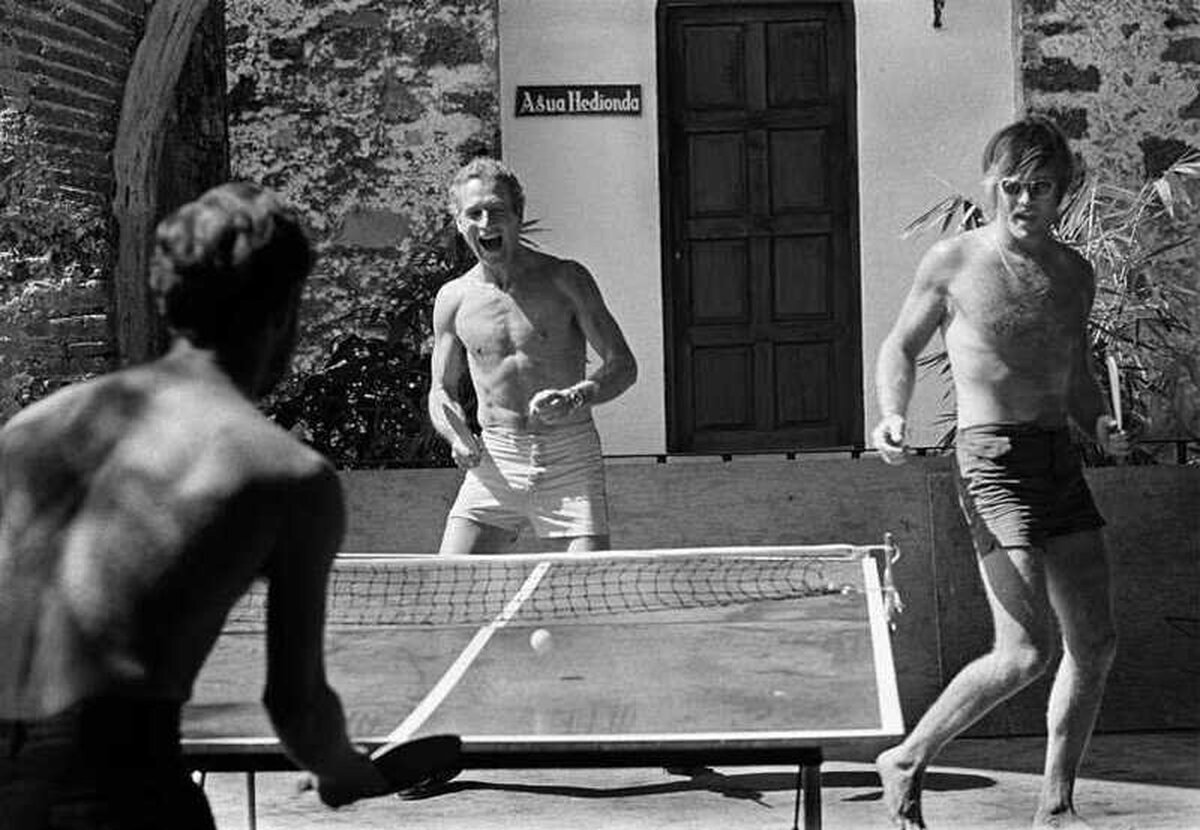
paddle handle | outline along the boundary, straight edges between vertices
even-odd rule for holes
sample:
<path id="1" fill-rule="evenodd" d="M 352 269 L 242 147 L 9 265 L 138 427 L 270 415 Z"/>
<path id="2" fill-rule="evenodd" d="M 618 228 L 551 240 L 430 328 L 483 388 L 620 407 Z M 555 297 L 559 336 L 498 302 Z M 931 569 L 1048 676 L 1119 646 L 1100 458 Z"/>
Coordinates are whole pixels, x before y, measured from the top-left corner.
<path id="1" fill-rule="evenodd" d="M 1118 430 L 1123 430 L 1122 400 L 1120 371 L 1115 358 L 1112 354 L 1108 354 L 1105 359 L 1107 371 L 1111 406 Z"/>

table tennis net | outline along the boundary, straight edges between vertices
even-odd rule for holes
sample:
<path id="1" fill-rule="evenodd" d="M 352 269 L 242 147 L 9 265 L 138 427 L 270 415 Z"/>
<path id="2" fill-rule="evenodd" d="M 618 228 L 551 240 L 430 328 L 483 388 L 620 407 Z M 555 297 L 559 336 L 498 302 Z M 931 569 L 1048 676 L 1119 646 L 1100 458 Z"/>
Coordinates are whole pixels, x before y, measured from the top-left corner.
<path id="1" fill-rule="evenodd" d="M 526 556 L 426 557 L 339 557 L 331 573 L 327 594 L 327 626 L 403 626 L 485 624 L 502 617 L 523 621 L 585 618 L 605 615 L 695 609 L 768 601 L 803 599 L 852 592 L 862 587 L 861 556 L 797 555 L 793 547 L 788 554 L 757 551 L 744 554 L 728 551 L 686 553 L 540 558 Z M 266 585 L 257 583 L 233 608 L 226 622 L 226 630 L 260 630 L 266 625 Z"/>

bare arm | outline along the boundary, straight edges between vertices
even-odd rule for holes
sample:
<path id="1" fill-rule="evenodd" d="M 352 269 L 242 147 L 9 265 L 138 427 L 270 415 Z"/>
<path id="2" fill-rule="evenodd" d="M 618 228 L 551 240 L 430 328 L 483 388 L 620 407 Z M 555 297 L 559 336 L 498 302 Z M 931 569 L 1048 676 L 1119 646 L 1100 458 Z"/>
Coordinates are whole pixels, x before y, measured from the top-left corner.
<path id="1" fill-rule="evenodd" d="M 1094 434 L 1099 416 L 1107 413 L 1107 406 L 1092 367 L 1092 357 L 1085 325 L 1081 325 L 1077 344 L 1071 367 L 1068 406 L 1068 413 L 1080 428 L 1090 434 Z M 1094 300 L 1095 286 L 1094 273 L 1088 263 L 1081 261 L 1078 264 L 1084 272 L 1083 277 L 1086 281 L 1086 292 L 1084 302 L 1086 307 L 1085 318 L 1090 312 Z"/>
<path id="2" fill-rule="evenodd" d="M 1079 338 L 1071 368 L 1067 406 L 1069 415 L 1079 428 L 1093 437 L 1104 451 L 1118 457 L 1126 455 L 1130 448 L 1129 436 L 1125 431 L 1117 429 L 1115 413 L 1110 413 L 1108 404 L 1094 373 L 1092 355 L 1085 322 L 1081 327 Z M 1075 258 L 1086 286 L 1085 297 L 1085 318 L 1090 315 L 1095 295 L 1095 276 L 1091 265 L 1081 257 L 1071 254 Z"/>
<path id="3" fill-rule="evenodd" d="M 465 425 L 465 413 L 457 397 L 457 390 L 466 370 L 465 351 L 454 329 L 454 320 L 459 303 L 457 285 L 450 283 L 440 289 L 435 299 L 433 315 L 433 346 L 431 358 L 431 384 L 428 399 L 429 415 L 435 430 L 450 444 L 456 464 L 462 467 L 472 467 L 478 464 L 481 450 L 472 436 L 464 435 L 449 422 L 446 413 L 447 408 L 454 412 L 460 423 Z"/>
<path id="4" fill-rule="evenodd" d="M 636 360 L 617 322 L 610 312 L 592 275 L 581 264 L 569 263 L 571 271 L 566 282 L 567 292 L 573 303 L 579 324 L 588 343 L 600 358 L 600 365 L 574 388 L 586 404 L 597 405 L 616 398 L 635 383 L 638 371 Z"/>
<path id="5" fill-rule="evenodd" d="M 897 462 L 903 459 L 904 421 L 915 383 L 917 358 L 945 318 L 947 298 L 947 286 L 957 264 L 958 254 L 952 244 L 943 242 L 935 245 L 927 252 L 918 266 L 914 281 L 892 328 L 881 345 L 876 364 L 876 388 L 881 420 L 873 433 L 873 443 L 888 461 Z"/>
<path id="6" fill-rule="evenodd" d="M 332 562 L 341 542 L 345 518 L 341 490 L 335 472 L 327 466 L 287 496 L 292 509 L 286 512 L 280 543 L 266 567 L 269 582 L 267 635 L 268 667 L 263 702 L 286 752 L 299 766 L 315 774 L 322 799 L 334 806 L 383 791 L 384 783 L 368 758 L 353 747 L 348 736 L 342 704 L 326 678 L 323 644 L 327 581 Z"/>

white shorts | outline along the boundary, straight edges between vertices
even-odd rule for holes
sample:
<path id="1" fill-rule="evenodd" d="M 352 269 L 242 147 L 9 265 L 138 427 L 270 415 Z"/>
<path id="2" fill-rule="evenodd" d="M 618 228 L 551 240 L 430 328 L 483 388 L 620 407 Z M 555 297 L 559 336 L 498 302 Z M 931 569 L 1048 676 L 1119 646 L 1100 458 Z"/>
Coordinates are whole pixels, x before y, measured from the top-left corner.
<path id="1" fill-rule="evenodd" d="M 560 426 L 545 426 L 531 432 L 491 427 L 484 429 L 481 437 L 484 450 L 480 463 L 467 471 L 449 517 L 515 531 L 528 522 L 539 538 L 607 535 L 608 525 L 605 476 L 599 436 L 591 420 Z"/>

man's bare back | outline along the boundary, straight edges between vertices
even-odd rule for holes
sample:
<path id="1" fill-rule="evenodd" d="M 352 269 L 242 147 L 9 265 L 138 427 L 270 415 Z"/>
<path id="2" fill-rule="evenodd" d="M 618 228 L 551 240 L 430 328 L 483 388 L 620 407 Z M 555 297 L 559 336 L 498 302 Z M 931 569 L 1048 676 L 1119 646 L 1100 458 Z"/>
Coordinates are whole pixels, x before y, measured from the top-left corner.
<path id="1" fill-rule="evenodd" d="M 301 290 L 312 263 L 311 247 L 295 215 L 255 185 L 233 183 L 212 189 L 163 220 L 157 228 L 150 286 L 173 336 L 169 352 L 158 360 L 61 390 L 22 411 L 0 430 L 0 737 L 7 749 L 0 765 L 0 814 L 20 827 L 43 827 L 50 813 L 68 804 L 78 826 L 212 828 L 211 810 L 185 768 L 179 741 L 180 710 L 231 606 L 259 575 L 268 581 L 266 681 L 262 700 L 286 753 L 309 773 L 324 802 L 335 805 L 384 792 L 387 785 L 369 758 L 350 743 L 340 701 L 327 682 L 321 655 L 327 575 L 344 531 L 344 507 L 338 478 L 329 463 L 261 415 L 253 405 L 283 377 L 295 345 Z"/>
<path id="2" fill-rule="evenodd" d="M 0 717 L 25 718 L 52 715 L 89 696 L 114 695 L 184 701 L 231 605 L 279 550 L 295 516 L 331 516 L 329 503 L 297 504 L 308 491 L 337 495 L 327 463 L 260 416 L 224 377 L 170 360 L 67 389 L 18 414 L 0 434 L 0 704 Z"/>

